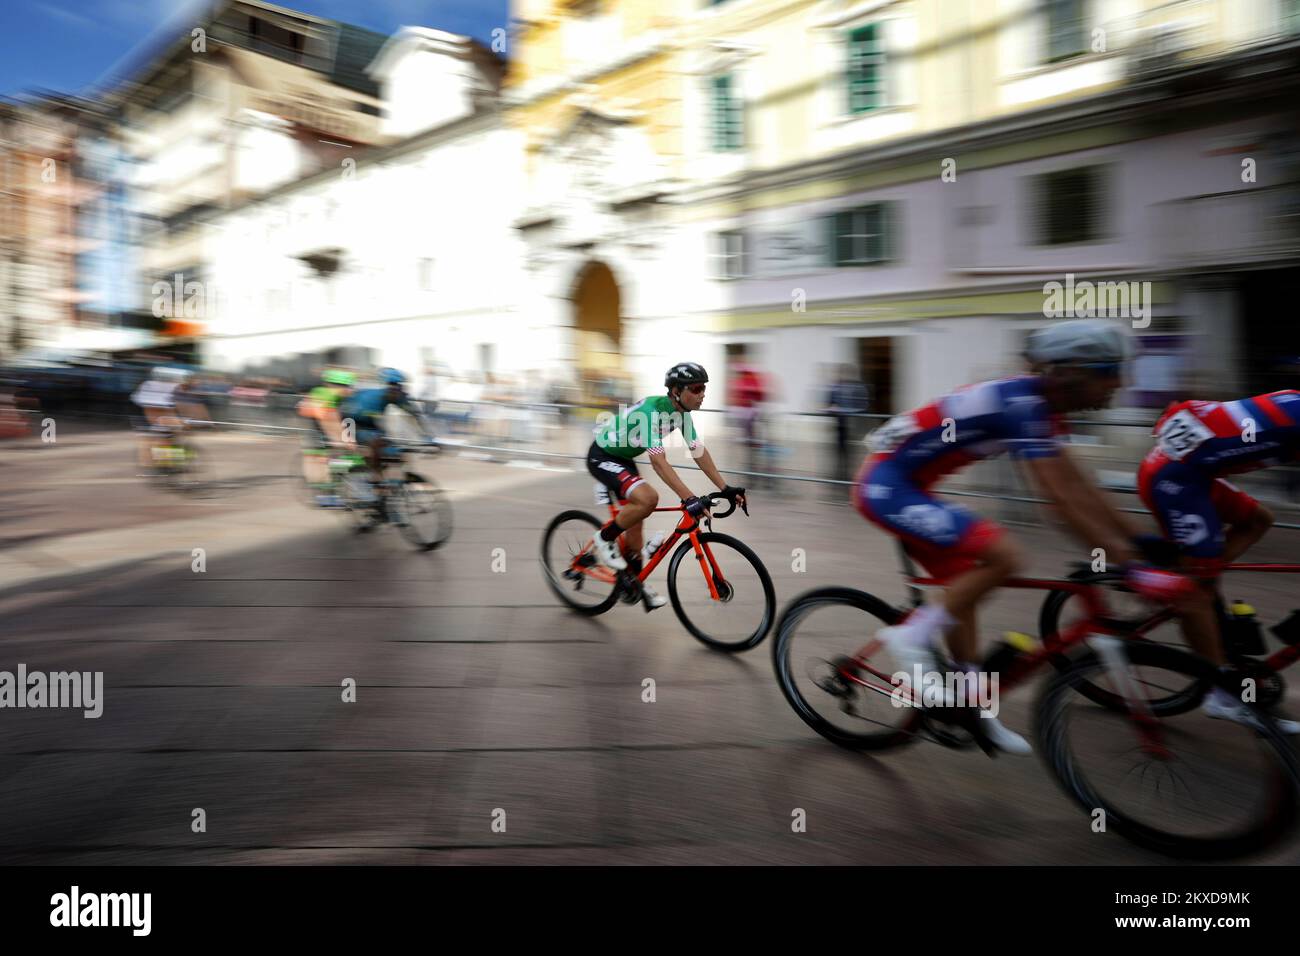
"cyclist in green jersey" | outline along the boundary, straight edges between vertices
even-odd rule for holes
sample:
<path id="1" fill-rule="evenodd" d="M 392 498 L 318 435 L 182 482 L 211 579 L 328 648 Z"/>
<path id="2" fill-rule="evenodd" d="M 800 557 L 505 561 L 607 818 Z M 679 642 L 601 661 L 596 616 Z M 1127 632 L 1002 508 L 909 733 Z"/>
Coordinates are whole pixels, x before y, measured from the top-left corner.
<path id="1" fill-rule="evenodd" d="M 598 560 L 610 569 L 640 571 L 643 542 L 642 522 L 659 504 L 659 493 L 640 476 L 634 459 L 646 452 L 656 474 L 681 500 L 688 513 L 698 519 L 708 510 L 708 502 L 695 496 L 668 462 L 663 439 L 678 430 L 702 472 L 730 499 L 745 504 L 745 489 L 729 486 L 718 471 L 710 455 L 699 438 L 689 414 L 702 406 L 708 377 L 702 365 L 688 362 L 675 365 L 665 374 L 666 395 L 650 396 L 598 427 L 587 457 L 588 472 L 620 503 L 619 515 L 592 538 L 591 548 Z M 667 600 L 643 584 L 642 588 L 648 610 L 662 606 Z M 622 534 L 627 555 L 621 554 L 616 542 Z"/>
<path id="2" fill-rule="evenodd" d="M 322 376 L 322 384 L 310 390 L 298 407 L 299 413 L 312 420 L 325 442 L 341 443 L 341 420 L 339 409 L 342 402 L 350 395 L 356 379 L 355 373 L 342 369 L 327 369 Z"/>

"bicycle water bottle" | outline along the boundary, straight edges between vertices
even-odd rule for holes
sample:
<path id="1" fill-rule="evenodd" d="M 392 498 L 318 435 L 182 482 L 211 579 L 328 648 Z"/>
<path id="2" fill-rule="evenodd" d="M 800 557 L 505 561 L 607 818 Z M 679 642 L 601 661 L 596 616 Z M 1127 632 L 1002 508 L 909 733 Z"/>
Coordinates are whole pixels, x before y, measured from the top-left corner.
<path id="1" fill-rule="evenodd" d="M 1018 632 L 1006 632 L 1002 640 L 995 643 L 981 667 L 986 673 L 999 673 L 1007 671 L 1023 656 L 1037 651 L 1040 647 L 1039 642 L 1030 635 Z"/>
<path id="2" fill-rule="evenodd" d="M 661 531 L 656 531 L 647 542 L 642 552 L 643 561 L 648 562 L 657 551 L 666 538 L 666 534 Z"/>
<path id="3" fill-rule="evenodd" d="M 1239 656 L 1255 656 L 1264 654 L 1266 649 L 1254 608 L 1250 605 L 1237 600 L 1230 605 L 1225 628 L 1224 643 L 1230 655 Z"/>

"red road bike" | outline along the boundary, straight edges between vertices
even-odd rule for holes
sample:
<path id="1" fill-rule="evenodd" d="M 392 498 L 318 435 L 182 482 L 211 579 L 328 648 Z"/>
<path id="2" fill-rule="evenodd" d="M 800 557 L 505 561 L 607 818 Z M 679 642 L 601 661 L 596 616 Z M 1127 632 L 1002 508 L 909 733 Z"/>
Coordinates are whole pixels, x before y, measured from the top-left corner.
<path id="1" fill-rule="evenodd" d="M 669 598 L 680 621 L 695 638 L 711 648 L 731 652 L 747 650 L 760 644 L 770 629 L 777 610 L 772 579 L 758 556 L 739 539 L 712 531 L 712 518 L 726 518 L 737 509 L 733 500 L 728 509 L 716 515 L 707 513 L 697 521 L 680 506 L 656 508 L 655 512 L 676 512 L 681 515 L 671 533 L 644 562 L 641 573 L 617 572 L 601 565 L 590 550 L 590 539 L 604 524 L 591 514 L 578 510 L 565 511 L 553 519 L 543 534 L 540 557 L 547 582 L 563 603 L 583 615 L 598 615 L 610 609 L 620 599 L 635 605 L 642 597 L 642 584 L 670 552 L 667 579 Z M 682 572 L 687 556 L 693 556 L 699 575 Z M 619 511 L 606 492 L 602 502 L 608 504 L 611 520 Z M 711 504 L 725 498 L 718 492 L 703 497 Z M 686 539 L 674 552 L 673 547 L 682 537 Z"/>
<path id="2" fill-rule="evenodd" d="M 1005 645 L 989 656 L 984 673 L 998 700 L 1048 662 L 1061 671 L 1045 684 L 1034 711 L 1036 748 L 1059 783 L 1080 808 L 1137 844 L 1179 858 L 1223 858 L 1262 849 L 1279 839 L 1296 821 L 1300 772 L 1288 744 L 1265 711 L 1252 708 L 1250 724 L 1211 719 L 1197 707 L 1176 715 L 1157 713 L 1152 704 L 1175 688 L 1195 687 L 1201 695 L 1215 685 L 1235 693 L 1231 679 L 1205 660 L 1150 641 L 1134 641 L 1107 605 L 1105 581 L 1016 578 L 1004 586 L 1064 593 L 1083 609 L 1079 620 L 1045 635 L 1042 644 L 1022 652 Z M 911 605 L 896 606 L 866 592 L 840 587 L 820 588 L 798 596 L 782 611 L 772 651 L 781 692 L 802 720 L 828 740 L 851 750 L 880 750 L 926 738 L 954 749 L 976 745 L 993 752 L 981 731 L 978 707 L 968 706 L 921 707 L 885 645 L 872 635 L 882 626 L 900 622 L 920 603 L 919 588 L 942 586 L 942 581 L 919 576 L 905 557 L 905 571 L 914 593 Z M 1085 690 L 1105 692 L 1109 706 L 1095 704 Z"/>
<path id="3" fill-rule="evenodd" d="M 1280 701 L 1285 691 L 1285 682 L 1281 672 L 1300 659 L 1300 610 L 1294 610 L 1287 619 L 1271 628 L 1283 646 L 1269 654 L 1257 622 L 1234 617 L 1219 599 L 1217 607 L 1226 658 L 1240 679 L 1254 680 L 1257 702 L 1268 709 Z M 1134 606 L 1119 608 L 1115 613 L 1116 623 L 1130 638 L 1164 644 L 1186 650 L 1177 618 L 1167 606 L 1154 608 L 1138 599 Z M 1040 610 L 1039 634 L 1051 635 L 1059 631 L 1062 619 L 1071 620 L 1081 612 L 1072 601 L 1073 591 L 1058 589 L 1047 594 Z M 1197 684 L 1171 688 L 1169 693 L 1152 699 L 1149 704 L 1156 713 L 1166 715 L 1182 713 L 1197 706 L 1207 689 Z M 1224 573 L 1300 574 L 1300 564 L 1280 563 L 1239 563 L 1225 566 Z M 1070 576 L 1075 581 L 1117 584 L 1118 575 L 1106 572 L 1097 573 L 1082 569 Z M 1098 689 L 1085 685 L 1080 689 L 1101 704 L 1113 703 Z"/>

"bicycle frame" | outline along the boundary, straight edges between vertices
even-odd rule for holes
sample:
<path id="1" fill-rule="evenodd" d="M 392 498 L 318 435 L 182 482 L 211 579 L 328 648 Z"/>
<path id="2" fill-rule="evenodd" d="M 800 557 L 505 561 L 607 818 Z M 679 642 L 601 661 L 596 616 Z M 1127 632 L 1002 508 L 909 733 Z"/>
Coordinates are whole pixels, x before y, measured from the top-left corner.
<path id="1" fill-rule="evenodd" d="M 690 541 L 713 600 L 722 600 L 717 584 L 726 581 L 708 543 L 699 541 L 699 521 L 691 518 L 682 507 L 661 507 L 654 509 L 654 513 L 665 512 L 681 512 L 682 516 L 670 535 L 661 543 L 655 553 L 635 577 L 638 582 L 644 582 L 666 556 L 670 554 L 675 544 L 685 535 Z M 585 548 L 573 557 L 572 567 L 604 583 L 613 584 L 618 577 L 615 572 L 601 565 L 586 567 L 578 566 L 579 559 L 588 552 Z M 608 505 L 611 520 L 618 516 L 619 510 L 611 501 Z M 624 535 L 620 535 L 620 543 Z"/>
<path id="2" fill-rule="evenodd" d="M 1050 636 L 1039 650 L 1021 655 L 1009 671 L 1003 672 L 1000 677 L 1000 685 L 1004 688 L 1014 687 L 1053 656 L 1061 654 L 1095 635 L 1123 638 L 1129 635 L 1105 622 L 1107 609 L 1095 584 L 1059 579 L 1012 578 L 1001 584 L 1003 588 L 1068 591 L 1080 596 L 1088 610 L 1088 616 L 1073 624 L 1062 633 Z M 867 660 L 880 646 L 879 639 L 874 639 L 854 656 L 854 664 L 891 683 L 892 694 L 892 677 L 871 666 Z M 916 588 L 943 586 L 945 582 L 932 578 L 909 576 L 909 585 Z M 845 678 L 861 684 L 866 684 L 847 674 L 842 674 Z"/>
<path id="3" fill-rule="evenodd" d="M 1300 564 L 1272 563 L 1240 563 L 1223 566 L 1222 572 L 1285 573 L 1300 574 Z M 1261 661 L 1264 665 L 1275 671 L 1279 671 L 1300 660 L 1300 645 L 1287 645 Z M 1133 635 L 1141 637 L 1153 629 L 1176 618 L 1172 610 L 1165 608 L 1153 615 L 1132 631 Z"/>
<path id="4" fill-rule="evenodd" d="M 1099 587 L 1094 583 L 1061 579 L 1011 578 L 999 586 L 1006 588 L 1067 591 L 1080 597 L 1086 608 L 1086 616 L 1059 633 L 1048 637 L 1039 649 L 1019 655 L 1009 668 L 999 674 L 1000 690 L 1009 690 L 1021 684 L 1052 657 L 1059 655 L 1093 637 L 1124 639 L 1132 634 L 1107 622 L 1108 610 Z M 869 660 L 881 646 L 880 638 L 874 638 L 850 659 L 857 667 L 883 681 L 885 686 L 876 686 L 842 666 L 837 667 L 839 678 L 869 690 L 891 696 L 904 695 L 915 705 L 919 705 L 911 687 L 897 685 L 892 676 L 871 665 Z M 1159 723 L 1139 698 L 1125 695 L 1137 705 L 1130 709 L 1130 715 L 1138 726 L 1142 749 L 1153 755 L 1164 756 L 1167 752 L 1162 742 Z M 919 594 L 925 588 L 946 586 L 946 581 L 916 574 L 910 556 L 900 548 L 914 609 L 920 606 Z M 1109 661 L 1111 654 L 1103 652 L 1102 656 Z"/>

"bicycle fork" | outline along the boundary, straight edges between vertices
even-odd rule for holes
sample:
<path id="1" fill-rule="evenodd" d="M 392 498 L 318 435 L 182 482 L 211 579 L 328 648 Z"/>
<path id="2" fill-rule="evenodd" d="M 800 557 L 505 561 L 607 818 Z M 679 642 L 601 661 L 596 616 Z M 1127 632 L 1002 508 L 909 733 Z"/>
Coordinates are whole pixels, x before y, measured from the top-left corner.
<path id="1" fill-rule="evenodd" d="M 1131 670 L 1123 641 L 1110 635 L 1092 634 L 1085 641 L 1100 657 L 1115 688 L 1124 698 L 1129 715 L 1137 726 L 1141 749 L 1150 756 L 1165 759 L 1171 756 L 1164 744 L 1160 722 L 1156 719 Z"/>

